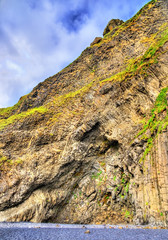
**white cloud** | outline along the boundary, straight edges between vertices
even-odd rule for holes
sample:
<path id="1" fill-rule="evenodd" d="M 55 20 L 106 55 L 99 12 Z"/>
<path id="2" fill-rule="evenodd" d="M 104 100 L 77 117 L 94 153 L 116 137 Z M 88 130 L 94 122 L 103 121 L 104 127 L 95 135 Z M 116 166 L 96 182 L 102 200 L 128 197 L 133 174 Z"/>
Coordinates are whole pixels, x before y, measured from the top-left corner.
<path id="1" fill-rule="evenodd" d="M 46 78 L 56 73 L 79 56 L 81 52 L 93 41 L 95 36 L 101 36 L 104 28 L 109 20 L 113 18 L 117 18 L 124 19 L 128 18 L 140 8 L 139 4 L 139 0 L 123 0 L 119 1 L 109 0 L 80 0 L 67 0 L 66 3 L 61 0 L 0 0 L 0 46 L 1 50 L 0 55 L 0 107 L 12 105 L 23 95 L 31 91 L 31 89 Z M 142 0 L 141 6 L 148 1 Z"/>

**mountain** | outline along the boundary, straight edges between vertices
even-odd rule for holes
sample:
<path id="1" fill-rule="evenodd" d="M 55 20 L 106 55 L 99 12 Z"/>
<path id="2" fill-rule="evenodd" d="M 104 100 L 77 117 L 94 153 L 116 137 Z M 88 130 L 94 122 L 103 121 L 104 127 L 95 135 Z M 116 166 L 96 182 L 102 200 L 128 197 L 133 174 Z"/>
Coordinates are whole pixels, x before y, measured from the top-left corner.
<path id="1" fill-rule="evenodd" d="M 151 224 L 163 226 L 167 226 L 168 222 L 168 0 L 152 0 L 139 11 L 134 17 L 127 21 L 115 20 L 110 21 L 104 32 L 103 38 L 98 38 L 72 63 L 60 72 L 37 85 L 31 93 L 21 98 L 17 104 L 12 107 L 0 109 L 0 221 L 23 221 L 69 223 L 121 223 L 132 222 L 136 224 Z"/>

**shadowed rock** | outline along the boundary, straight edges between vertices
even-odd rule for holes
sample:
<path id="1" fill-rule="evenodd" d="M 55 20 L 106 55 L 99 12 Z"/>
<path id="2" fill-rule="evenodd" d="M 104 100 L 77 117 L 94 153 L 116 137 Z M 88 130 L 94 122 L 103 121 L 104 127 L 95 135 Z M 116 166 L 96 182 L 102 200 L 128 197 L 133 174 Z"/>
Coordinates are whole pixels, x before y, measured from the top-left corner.
<path id="1" fill-rule="evenodd" d="M 96 37 L 92 43 L 89 45 L 92 46 L 100 42 L 101 42 L 102 38 L 100 37 Z"/>

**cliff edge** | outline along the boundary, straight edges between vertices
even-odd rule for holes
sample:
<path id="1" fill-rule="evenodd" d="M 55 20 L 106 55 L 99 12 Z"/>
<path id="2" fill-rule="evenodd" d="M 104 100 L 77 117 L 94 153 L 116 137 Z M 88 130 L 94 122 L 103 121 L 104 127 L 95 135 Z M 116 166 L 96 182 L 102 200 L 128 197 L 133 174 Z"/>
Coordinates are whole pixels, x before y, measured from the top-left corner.
<path id="1" fill-rule="evenodd" d="M 21 98 L 17 104 L 12 107 L 0 110 L 0 221 L 20 221 L 74 223 L 119 223 L 132 222 L 136 224 L 143 224 L 148 223 L 163 226 L 168 226 L 168 106 L 168 0 L 152 0 L 139 11 L 134 17 L 127 21 L 119 24 L 109 29 L 102 39 L 84 50 L 76 60 L 60 72 L 37 85 L 30 94 Z"/>

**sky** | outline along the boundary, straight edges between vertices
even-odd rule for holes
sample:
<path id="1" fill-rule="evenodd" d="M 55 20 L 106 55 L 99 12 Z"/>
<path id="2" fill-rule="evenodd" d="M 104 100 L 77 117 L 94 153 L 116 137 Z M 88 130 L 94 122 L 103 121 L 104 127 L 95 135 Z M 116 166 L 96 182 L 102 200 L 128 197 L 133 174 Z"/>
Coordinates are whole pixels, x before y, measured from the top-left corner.
<path id="1" fill-rule="evenodd" d="M 112 19 L 121 19 L 125 21 L 132 17 L 141 7 L 146 4 L 149 0 L 63 0 L 0 0 L 0 108 L 11 106 L 18 102 L 20 97 L 30 92 L 38 83 L 55 74 L 61 70 L 77 58 L 86 47 L 88 47 L 95 37 L 102 36 L 103 31 L 107 24 Z"/>

